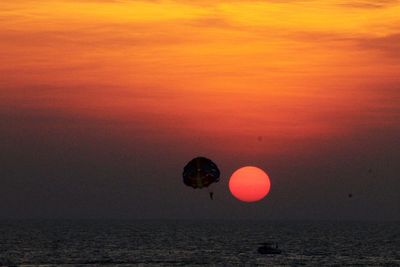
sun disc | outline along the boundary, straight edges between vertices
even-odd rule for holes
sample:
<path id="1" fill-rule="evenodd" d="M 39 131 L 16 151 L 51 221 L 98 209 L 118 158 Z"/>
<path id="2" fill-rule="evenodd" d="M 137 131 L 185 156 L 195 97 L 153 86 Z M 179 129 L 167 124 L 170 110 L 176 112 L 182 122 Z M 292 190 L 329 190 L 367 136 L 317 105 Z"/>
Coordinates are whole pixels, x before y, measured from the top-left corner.
<path id="1" fill-rule="evenodd" d="M 248 166 L 237 169 L 230 178 L 229 183 L 229 189 L 233 196 L 240 200 L 244 202 L 254 202 L 259 201 L 265 197 L 269 193 L 271 184 L 268 176 L 262 169 L 252 166 Z"/>

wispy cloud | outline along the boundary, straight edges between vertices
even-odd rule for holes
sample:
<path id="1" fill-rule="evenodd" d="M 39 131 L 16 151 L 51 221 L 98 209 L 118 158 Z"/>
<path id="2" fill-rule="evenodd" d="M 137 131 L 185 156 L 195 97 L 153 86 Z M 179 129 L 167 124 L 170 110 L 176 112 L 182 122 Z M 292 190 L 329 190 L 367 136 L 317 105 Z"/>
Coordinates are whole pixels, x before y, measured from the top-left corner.
<path id="1" fill-rule="evenodd" d="M 385 35 L 387 36 L 377 37 L 361 38 L 357 40 L 357 44 L 359 48 L 374 50 L 381 53 L 385 56 L 394 60 L 399 60 L 400 58 L 400 33 L 393 33 L 395 34 Z"/>
<path id="2" fill-rule="evenodd" d="M 341 6 L 351 8 L 369 9 L 384 8 L 390 6 L 400 5 L 400 1 L 398 0 L 362 0 L 356 1 L 352 0 L 354 1 L 346 1 L 339 4 Z"/>

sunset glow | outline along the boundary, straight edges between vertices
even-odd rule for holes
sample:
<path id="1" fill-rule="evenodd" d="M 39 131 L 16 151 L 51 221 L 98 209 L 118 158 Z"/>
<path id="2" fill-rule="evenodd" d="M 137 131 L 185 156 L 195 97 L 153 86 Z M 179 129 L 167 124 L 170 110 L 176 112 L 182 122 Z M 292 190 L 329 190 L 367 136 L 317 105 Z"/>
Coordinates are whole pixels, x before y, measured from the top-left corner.
<path id="1" fill-rule="evenodd" d="M 14 0 L 0 0 L 0 194 L 3 214 L 23 214 L 27 218 L 45 217 L 58 212 L 60 216 L 90 217 L 102 213 L 122 215 L 137 209 L 140 218 L 177 218 L 193 216 L 194 207 L 206 217 L 231 216 L 260 216 L 280 218 L 334 218 L 338 214 L 348 215 L 349 219 L 398 216 L 398 194 L 400 111 L 400 0 L 273 0 L 269 1 L 249 0 Z M 269 168 L 275 195 L 259 205 L 242 205 L 232 197 L 227 189 L 230 172 L 247 164 Z M 215 205 L 197 201 L 198 190 L 182 190 L 181 170 L 185 163 L 199 155 L 213 160 L 221 170 L 220 182 L 210 185 Z M 340 201 L 340 196 L 346 196 L 354 193 L 354 207 Z M 20 203 L 30 204 L 22 210 Z M 383 206 L 380 212 L 369 212 Z"/>
<path id="2" fill-rule="evenodd" d="M 335 138 L 352 134 L 359 127 L 372 127 L 383 124 L 387 127 L 398 125 L 397 108 L 393 106 L 398 99 L 399 71 L 398 33 L 400 6 L 397 1 L 279 1 L 274 2 L 244 1 L 201 2 L 183 1 L 22 1 L 0 2 L 1 26 L 0 101 L 2 112 L 12 112 L 16 106 L 23 112 L 41 112 L 83 118 L 93 121 L 101 118 L 123 124 L 128 129 L 152 135 L 154 126 L 164 137 L 191 140 L 193 131 L 205 138 L 221 140 L 221 149 L 257 152 L 265 148 L 253 142 L 259 134 L 274 141 L 269 149 L 276 154 L 281 142 L 296 143 L 300 140 Z M 380 117 L 370 117 L 371 110 L 379 111 Z"/>

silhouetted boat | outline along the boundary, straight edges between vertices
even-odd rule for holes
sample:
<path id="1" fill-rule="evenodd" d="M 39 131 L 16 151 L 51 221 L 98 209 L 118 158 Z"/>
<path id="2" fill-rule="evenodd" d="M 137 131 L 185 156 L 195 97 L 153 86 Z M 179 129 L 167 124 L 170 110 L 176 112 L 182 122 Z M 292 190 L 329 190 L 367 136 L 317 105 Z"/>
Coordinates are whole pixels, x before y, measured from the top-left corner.
<path id="1" fill-rule="evenodd" d="M 275 248 L 272 243 L 260 243 L 261 246 L 257 249 L 258 253 L 263 254 L 281 254 L 282 252 L 279 248 L 278 250 L 278 246 L 279 245 L 275 244 Z"/>

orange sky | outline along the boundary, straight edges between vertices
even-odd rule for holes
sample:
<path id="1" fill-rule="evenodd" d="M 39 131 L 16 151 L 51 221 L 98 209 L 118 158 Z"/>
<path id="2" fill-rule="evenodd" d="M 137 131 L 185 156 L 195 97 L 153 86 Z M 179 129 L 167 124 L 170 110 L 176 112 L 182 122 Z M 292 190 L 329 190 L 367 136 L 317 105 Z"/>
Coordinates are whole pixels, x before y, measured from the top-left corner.
<path id="1" fill-rule="evenodd" d="M 195 1 L 183 0 L 171 1 L 41 0 L 0 1 L 0 110 L 3 118 L 9 117 L 19 130 L 34 127 L 64 127 L 74 123 L 62 118 L 78 118 L 86 123 L 102 123 L 113 126 L 110 134 L 125 138 L 136 138 L 160 142 L 185 140 L 199 145 L 196 149 L 208 151 L 207 142 L 225 151 L 257 153 L 266 149 L 275 154 L 292 142 L 306 142 L 316 140 L 328 140 L 351 136 L 354 132 L 372 129 L 398 130 L 400 106 L 400 1 L 393 0 L 261 1 Z"/>

